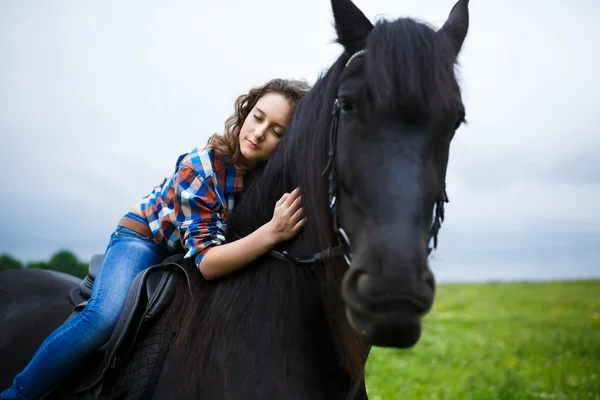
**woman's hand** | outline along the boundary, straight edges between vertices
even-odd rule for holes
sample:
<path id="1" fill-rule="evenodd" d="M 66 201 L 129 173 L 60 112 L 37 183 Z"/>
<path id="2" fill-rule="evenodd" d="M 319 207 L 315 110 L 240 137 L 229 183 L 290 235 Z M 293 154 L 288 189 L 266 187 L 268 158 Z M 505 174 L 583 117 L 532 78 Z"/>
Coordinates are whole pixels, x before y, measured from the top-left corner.
<path id="1" fill-rule="evenodd" d="M 235 241 L 217 246 L 211 246 L 205 253 L 198 266 L 200 271 L 205 278 L 209 280 L 217 279 L 242 268 L 269 251 L 280 242 L 291 239 L 298 233 L 305 223 L 301 205 L 300 190 L 296 189 L 291 193 L 285 193 L 277 203 L 271 220 L 246 237 Z"/>
<path id="2" fill-rule="evenodd" d="M 304 225 L 306 220 L 303 215 L 300 192 L 299 188 L 296 189 L 290 193 L 285 193 L 276 204 L 272 219 L 269 223 L 267 223 L 277 243 L 289 240 L 295 236 L 301 229 Z"/>

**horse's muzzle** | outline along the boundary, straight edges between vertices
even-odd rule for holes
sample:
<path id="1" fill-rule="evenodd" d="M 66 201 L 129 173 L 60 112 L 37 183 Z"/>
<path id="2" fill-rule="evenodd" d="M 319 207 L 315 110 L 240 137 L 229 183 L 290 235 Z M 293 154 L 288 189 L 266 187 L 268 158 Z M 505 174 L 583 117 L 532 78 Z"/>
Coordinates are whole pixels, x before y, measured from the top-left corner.
<path id="1" fill-rule="evenodd" d="M 412 279 L 407 276 L 396 276 L 392 277 L 378 276 L 373 276 L 357 269 L 350 269 L 343 280 L 342 292 L 346 305 L 346 315 L 353 328 L 371 344 L 379 346 L 403 348 L 411 347 L 419 340 L 421 332 L 421 319 L 430 309 L 433 303 L 435 285 L 433 276 L 430 269 L 426 268 L 418 279 Z"/>

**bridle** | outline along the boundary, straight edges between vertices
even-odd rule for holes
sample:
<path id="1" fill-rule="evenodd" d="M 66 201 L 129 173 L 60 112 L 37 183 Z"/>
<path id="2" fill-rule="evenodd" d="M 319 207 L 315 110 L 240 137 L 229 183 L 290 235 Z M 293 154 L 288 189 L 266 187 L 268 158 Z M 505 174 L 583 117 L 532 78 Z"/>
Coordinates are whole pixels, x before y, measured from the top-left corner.
<path id="1" fill-rule="evenodd" d="M 341 225 L 338 209 L 338 199 L 335 164 L 335 152 L 340 114 L 341 109 L 339 100 L 337 96 L 333 103 L 332 120 L 330 127 L 328 155 L 328 162 L 321 176 L 328 174 L 328 187 L 329 205 L 333 218 L 333 229 L 338 241 L 338 245 L 317 253 L 308 258 L 301 258 L 295 257 L 286 251 L 271 250 L 268 254 L 272 257 L 298 265 L 312 266 L 317 262 L 326 259 L 342 256 L 349 267 L 350 266 L 352 249 L 349 237 Z M 433 241 L 433 247 L 428 248 L 429 252 L 428 256 L 431 257 L 438 244 L 438 233 L 444 220 L 444 205 L 449 202 L 446 190 L 446 185 L 444 184 L 442 189 L 438 196 L 434 205 L 434 216 L 429 229 L 429 242 Z M 347 68 L 350 63 L 356 59 L 365 55 L 368 50 L 364 49 L 353 54 L 343 68 Z"/>

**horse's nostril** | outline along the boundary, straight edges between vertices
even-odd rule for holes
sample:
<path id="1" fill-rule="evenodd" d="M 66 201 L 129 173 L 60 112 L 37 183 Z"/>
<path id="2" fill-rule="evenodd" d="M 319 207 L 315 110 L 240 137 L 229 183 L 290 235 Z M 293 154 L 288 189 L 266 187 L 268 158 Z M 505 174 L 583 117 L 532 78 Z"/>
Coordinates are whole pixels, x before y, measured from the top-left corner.
<path id="1" fill-rule="evenodd" d="M 361 269 L 350 269 L 347 273 L 342 284 L 342 295 L 349 306 L 355 310 L 360 310 L 365 311 L 367 306 L 367 299 L 370 300 L 371 296 L 370 297 L 372 280 L 368 273 Z"/>
<path id="2" fill-rule="evenodd" d="M 384 281 L 380 279 L 378 280 L 368 273 L 362 272 L 358 277 L 356 286 L 358 293 L 369 298 L 373 299 L 377 299 L 386 294 L 386 289 L 383 284 Z"/>
<path id="3" fill-rule="evenodd" d="M 367 274 L 363 272 L 358 274 L 357 282 L 356 286 L 359 293 L 366 293 L 368 292 L 371 279 L 368 274 Z"/>

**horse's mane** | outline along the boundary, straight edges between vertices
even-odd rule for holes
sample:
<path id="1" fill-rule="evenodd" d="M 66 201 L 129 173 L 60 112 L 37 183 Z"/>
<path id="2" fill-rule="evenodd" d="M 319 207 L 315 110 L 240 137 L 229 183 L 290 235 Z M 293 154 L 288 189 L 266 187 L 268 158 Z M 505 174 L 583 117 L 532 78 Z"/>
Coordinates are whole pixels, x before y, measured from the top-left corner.
<path id="1" fill-rule="evenodd" d="M 339 286 L 347 267 L 341 258 L 315 264 L 315 271 L 283 262 L 266 255 L 237 272 L 214 282 L 207 282 L 198 276 L 193 301 L 177 299 L 181 303 L 170 307 L 183 318 L 178 343 L 183 344 L 190 379 L 200 380 L 215 368 L 213 355 L 220 352 L 243 357 L 249 350 L 271 352 L 276 340 L 284 348 L 290 343 L 307 343 L 307 347 L 317 347 L 314 357 L 330 356 L 340 362 L 351 379 L 356 380 L 362 376 L 367 353 L 365 344 L 347 323 Z M 266 163 L 247 177 L 243 197 L 232 213 L 227 240 L 235 240 L 254 231 L 271 219 L 275 203 L 284 193 L 300 187 L 307 224 L 296 238 L 279 246 L 296 255 L 306 257 L 331 246 L 334 240 L 331 214 L 328 208 L 327 181 L 321 174 L 327 162 L 327 149 L 333 101 L 336 97 L 342 70 L 350 55 L 345 52 L 317 81 L 312 89 L 299 103 L 287 131 L 275 152 Z M 399 107 L 419 119 L 434 111 L 432 96 L 438 96 L 434 103 L 439 106 L 439 96 L 449 96 L 443 89 L 456 84 L 453 79 L 453 59 L 446 48 L 439 44 L 432 29 L 411 19 L 401 19 L 391 23 L 379 22 L 367 40 L 366 83 L 373 101 L 388 107 Z M 329 338 L 320 338 L 322 345 L 316 344 L 310 330 L 329 331 Z M 268 340 L 254 342 L 255 330 L 269 332 Z M 288 355 L 284 352 L 279 355 L 283 366 Z M 423 73 L 431 78 L 423 80 Z"/>

